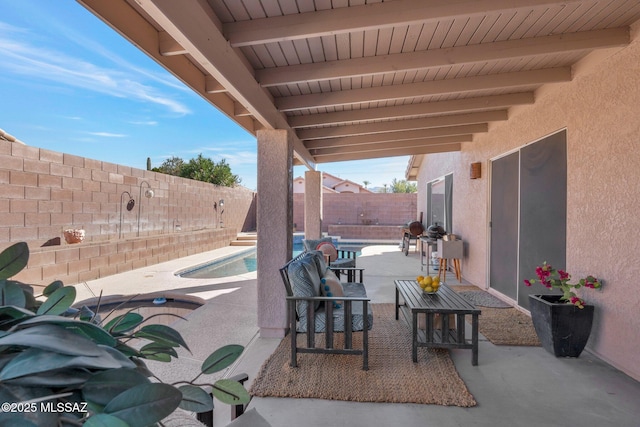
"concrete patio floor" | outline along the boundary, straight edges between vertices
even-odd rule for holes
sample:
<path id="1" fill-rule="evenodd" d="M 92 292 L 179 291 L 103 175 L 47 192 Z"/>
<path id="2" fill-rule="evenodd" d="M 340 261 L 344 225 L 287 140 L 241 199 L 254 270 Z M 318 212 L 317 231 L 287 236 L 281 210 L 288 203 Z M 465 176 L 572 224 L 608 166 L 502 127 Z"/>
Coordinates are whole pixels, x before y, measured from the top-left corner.
<path id="1" fill-rule="evenodd" d="M 465 408 L 433 405 L 364 403 L 310 399 L 254 398 L 251 403 L 274 427 L 302 425 L 306 427 L 347 426 L 497 426 L 604 426 L 627 427 L 640 426 L 640 383 L 585 351 L 578 359 L 558 359 L 539 347 L 519 347 L 495 346 L 481 336 L 478 366 L 472 366 L 470 350 L 452 350 L 451 355 L 459 374 L 478 403 L 477 407 Z M 281 340 L 260 338 L 256 324 L 256 272 L 222 279 L 187 279 L 174 276 L 175 271 L 245 249 L 230 247 L 168 262 L 77 285 L 78 301 L 98 294 L 102 288 L 104 295 L 144 293 L 166 290 L 198 296 L 207 300 L 206 305 L 190 314 L 187 322 L 178 320 L 175 325 L 190 346 L 192 353 L 181 352 L 179 361 L 169 364 L 154 363 L 150 368 L 166 381 L 192 378 L 206 356 L 222 345 L 233 343 L 244 345 L 246 349 L 241 359 L 223 375 L 230 376 L 240 372 L 249 374 L 249 387 L 261 366 Z M 365 248 L 357 266 L 365 268 L 365 283 L 373 303 L 394 302 L 395 294 L 393 280 L 400 278 L 411 279 L 421 273 L 419 255 L 412 250 L 406 257 L 397 246 L 373 246 Z M 228 424 L 230 408 L 217 402 L 214 417 L 216 427 Z M 446 280 L 451 285 L 458 283 L 450 272 Z"/>

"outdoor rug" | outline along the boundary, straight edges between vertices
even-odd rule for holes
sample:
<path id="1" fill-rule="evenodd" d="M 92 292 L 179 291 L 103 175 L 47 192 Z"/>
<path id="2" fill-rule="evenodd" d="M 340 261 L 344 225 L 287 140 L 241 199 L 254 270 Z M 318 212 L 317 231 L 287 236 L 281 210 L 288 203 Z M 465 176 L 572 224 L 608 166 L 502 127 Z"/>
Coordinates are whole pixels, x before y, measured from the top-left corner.
<path id="1" fill-rule="evenodd" d="M 501 308 L 511 308 L 512 306 L 489 293 L 484 291 L 460 291 L 459 294 L 463 296 L 475 305 L 480 307 Z"/>
<path id="2" fill-rule="evenodd" d="M 507 308 L 496 308 L 491 305 L 499 305 L 496 303 L 491 303 L 492 300 L 484 295 L 485 294 L 503 304 L 507 304 L 492 295 L 474 286 L 452 286 L 452 288 L 476 305 L 482 310 L 479 320 L 479 332 L 491 342 L 495 345 L 516 346 L 541 346 L 530 317 L 513 307 Z"/>
<path id="3" fill-rule="evenodd" d="M 372 304 L 374 315 L 373 327 L 369 332 L 369 371 L 362 371 L 362 357 L 353 355 L 298 354 L 298 368 L 290 368 L 290 335 L 284 338 L 278 347 L 261 368 L 250 390 L 252 396 L 271 397 L 313 398 L 365 402 L 412 403 L 467 407 L 475 406 L 476 402 L 457 372 L 447 350 L 419 348 L 418 363 L 413 363 L 411 355 L 411 338 L 410 329 L 404 320 L 395 320 L 394 304 Z M 354 333 L 354 348 L 361 348 L 362 333 Z M 323 344 L 323 334 L 317 334 L 316 347 Z M 335 339 L 337 348 L 342 334 L 336 334 Z M 298 335 L 302 343 L 306 335 Z"/>

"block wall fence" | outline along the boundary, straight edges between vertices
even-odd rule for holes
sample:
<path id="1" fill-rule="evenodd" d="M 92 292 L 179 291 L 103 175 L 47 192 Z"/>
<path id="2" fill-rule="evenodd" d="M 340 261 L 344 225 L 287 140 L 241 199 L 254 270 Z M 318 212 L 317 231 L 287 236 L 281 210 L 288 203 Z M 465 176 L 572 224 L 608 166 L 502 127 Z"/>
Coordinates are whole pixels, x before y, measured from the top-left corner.
<path id="1" fill-rule="evenodd" d="M 402 226 L 409 222 L 420 219 L 417 213 L 417 193 L 324 193 L 323 198 L 323 210 L 322 231 L 334 235 L 347 239 L 381 239 L 385 240 L 394 239 L 400 240 Z M 294 193 L 294 201 L 293 216 L 297 231 L 304 231 L 304 193 Z"/>
<path id="2" fill-rule="evenodd" d="M 255 193 L 243 187 L 230 188 L 48 150 L 12 142 L 0 141 L 0 251 L 20 240 L 28 243 L 31 255 L 28 266 L 14 279 L 42 286 L 59 279 L 69 285 L 229 245 L 240 231 L 256 230 Z M 69 228 L 85 229 L 86 237 L 82 243 L 66 244 L 62 231 Z M 136 201 L 130 212 L 126 207 L 130 197 Z M 146 189 L 154 190 L 153 198 L 145 198 Z M 220 199 L 224 200 L 224 208 L 219 206 Z"/>

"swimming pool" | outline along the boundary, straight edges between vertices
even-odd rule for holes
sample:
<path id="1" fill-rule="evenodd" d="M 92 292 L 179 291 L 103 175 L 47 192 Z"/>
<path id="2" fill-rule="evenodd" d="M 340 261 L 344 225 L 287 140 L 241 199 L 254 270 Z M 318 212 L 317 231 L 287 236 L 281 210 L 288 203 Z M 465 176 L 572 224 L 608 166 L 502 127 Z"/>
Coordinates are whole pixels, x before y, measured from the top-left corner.
<path id="1" fill-rule="evenodd" d="M 252 249 L 201 265 L 181 271 L 177 273 L 180 277 L 189 278 L 217 278 L 233 276 L 249 273 L 257 270 L 256 248 Z"/>
<path id="2" fill-rule="evenodd" d="M 219 278 L 240 275 L 256 271 L 257 270 L 256 247 L 252 249 L 217 260 L 211 262 L 196 266 L 177 272 L 176 275 L 185 278 L 198 278 L 202 279 Z M 355 251 L 357 256 L 361 255 L 362 248 L 373 243 L 355 242 L 334 242 L 339 249 Z M 304 250 L 301 239 L 294 239 L 293 250 L 293 258 Z"/>

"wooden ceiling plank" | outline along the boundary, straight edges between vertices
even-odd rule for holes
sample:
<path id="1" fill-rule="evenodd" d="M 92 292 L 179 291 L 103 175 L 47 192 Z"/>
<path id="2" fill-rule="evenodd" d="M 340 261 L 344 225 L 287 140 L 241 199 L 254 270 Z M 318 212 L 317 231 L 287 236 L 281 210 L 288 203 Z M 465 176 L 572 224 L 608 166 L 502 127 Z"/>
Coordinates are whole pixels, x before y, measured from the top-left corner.
<path id="1" fill-rule="evenodd" d="M 377 102 L 387 100 L 402 99 L 433 95 L 462 93 L 492 89 L 525 87 L 557 82 L 566 82 L 571 81 L 571 70 L 570 67 L 556 68 L 497 74 L 431 81 L 410 84 L 358 89 L 346 91 L 322 93 L 278 98 L 274 100 L 279 111 L 287 111 L 370 102 Z"/>
<path id="2" fill-rule="evenodd" d="M 468 64 L 549 54 L 625 46 L 630 42 L 629 27 L 617 28 L 505 41 L 414 52 L 318 63 L 308 63 L 283 67 L 267 68 L 256 71 L 256 78 L 262 87 L 321 80 L 433 68 L 458 64 Z"/>
<path id="3" fill-rule="evenodd" d="M 319 156 L 370 152 L 394 149 L 405 149 L 445 144 L 458 143 L 472 141 L 472 134 L 448 136 L 439 137 L 405 140 L 393 141 L 382 143 L 343 146 L 341 147 L 332 147 L 320 149 L 311 149 L 310 153 L 315 156 Z"/>
<path id="4" fill-rule="evenodd" d="M 432 102 L 356 110 L 344 111 L 289 117 L 289 123 L 294 128 L 300 128 L 379 120 L 400 118 L 409 116 L 421 116 L 445 113 L 464 112 L 482 109 L 493 109 L 515 105 L 533 104 L 534 100 L 533 92 L 460 99 L 444 101 Z"/>
<path id="5" fill-rule="evenodd" d="M 407 131 L 389 132 L 347 137 L 320 139 L 313 140 L 305 142 L 305 145 L 313 155 L 312 150 L 318 149 L 347 146 L 364 145 L 396 141 L 428 138 L 488 132 L 488 124 L 484 123 L 476 124 L 411 130 Z"/>
<path id="6" fill-rule="evenodd" d="M 415 155 L 461 151 L 462 143 L 454 143 L 452 144 L 447 144 L 431 145 L 409 148 L 398 148 L 385 150 L 371 151 L 363 153 L 342 154 L 317 156 L 315 159 L 318 164 L 323 163 L 338 162 L 342 161 L 359 160 L 394 157 L 400 156 Z"/>
<path id="7" fill-rule="evenodd" d="M 223 26 L 223 32 L 232 46 L 236 47 L 298 39 L 335 35 L 359 31 L 451 19 L 462 16 L 484 14 L 514 10 L 522 8 L 532 9 L 549 7 L 575 2 L 570 0 L 561 1 L 551 0 L 513 0 L 509 1 L 489 0 L 461 0 L 444 2 L 433 0 L 399 0 L 392 2 L 377 3 L 304 13 L 226 23 Z"/>
<path id="8" fill-rule="evenodd" d="M 431 128 L 438 127 L 483 123 L 494 121 L 502 121 L 508 119 L 508 115 L 506 110 L 493 111 L 423 118 L 380 122 L 364 124 L 345 126 L 305 129 L 298 130 L 297 134 L 300 139 L 305 141 L 316 139 L 331 138 L 388 132 Z"/>

